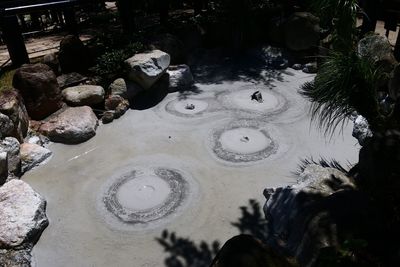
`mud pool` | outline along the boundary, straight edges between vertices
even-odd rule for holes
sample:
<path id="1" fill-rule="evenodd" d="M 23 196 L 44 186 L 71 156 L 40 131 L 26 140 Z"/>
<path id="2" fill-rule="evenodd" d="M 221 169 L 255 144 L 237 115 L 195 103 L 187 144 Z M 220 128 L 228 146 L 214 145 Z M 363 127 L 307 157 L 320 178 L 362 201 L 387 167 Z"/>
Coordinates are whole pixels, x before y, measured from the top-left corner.
<path id="1" fill-rule="evenodd" d="M 166 229 L 196 242 L 204 241 L 208 243 L 218 240 L 222 243 L 240 232 L 231 223 L 237 221 L 241 214 L 240 207 L 248 204 L 249 199 L 254 199 L 262 205 L 265 201 L 262 192 L 264 188 L 291 184 L 296 181 L 292 173 L 301 159 L 309 156 L 335 158 L 345 166 L 357 161 L 359 147 L 355 139 L 351 137 L 351 125 L 345 128 L 343 134 L 336 134 L 332 138 L 326 137 L 311 123 L 308 114 L 308 103 L 297 94 L 299 85 L 311 79 L 311 75 L 291 70 L 282 75 L 282 81 L 273 81 L 274 88 L 250 81 L 224 82 L 216 84 L 196 84 L 197 90 L 192 93 L 171 93 L 155 107 L 143 111 L 131 110 L 123 117 L 107 125 L 100 125 L 95 137 L 80 145 L 51 144 L 50 148 L 55 154 L 47 164 L 27 173 L 22 178 L 47 199 L 50 224 L 33 250 L 34 259 L 38 267 L 57 266 L 163 266 L 167 254 L 155 239 Z M 259 90 L 263 96 L 263 102 L 251 100 L 250 95 Z"/>

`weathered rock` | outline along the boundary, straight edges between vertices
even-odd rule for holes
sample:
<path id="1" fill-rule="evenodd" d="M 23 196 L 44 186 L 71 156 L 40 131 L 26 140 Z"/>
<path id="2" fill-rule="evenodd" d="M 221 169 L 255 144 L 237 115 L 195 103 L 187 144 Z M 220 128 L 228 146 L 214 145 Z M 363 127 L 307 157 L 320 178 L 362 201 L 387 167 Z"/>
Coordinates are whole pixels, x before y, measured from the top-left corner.
<path id="1" fill-rule="evenodd" d="M 0 187 L 0 218 L 3 218 L 0 221 L 0 248 L 11 248 L 20 246 L 26 242 L 31 242 L 37 238 L 48 225 L 48 220 L 46 216 L 46 201 L 26 183 L 20 180 L 12 180 Z"/>
<path id="2" fill-rule="evenodd" d="M 0 186 L 6 182 L 8 175 L 8 157 L 7 152 L 3 151 L 1 152 L 0 153 Z"/>
<path id="3" fill-rule="evenodd" d="M 60 43 L 60 51 L 58 57 L 60 64 L 61 69 L 63 73 L 68 73 L 72 72 L 85 73 L 91 65 L 91 61 L 90 54 L 88 49 L 78 37 L 71 35 L 67 35 Z"/>
<path id="4" fill-rule="evenodd" d="M 378 34 L 370 34 L 361 39 L 358 44 L 358 52 L 361 57 L 369 58 L 374 62 L 378 62 L 387 61 L 391 64 L 395 64 L 396 60 L 395 60 L 390 42 L 387 38 Z"/>
<path id="5" fill-rule="evenodd" d="M 114 119 L 114 114 L 115 112 L 111 110 L 107 111 L 106 110 L 103 114 L 102 119 L 102 123 L 105 124 L 111 123 Z"/>
<path id="6" fill-rule="evenodd" d="M 22 166 L 22 172 L 24 172 L 28 171 L 37 166 L 38 166 L 49 158 L 52 154 L 52 152 L 48 149 L 36 144 L 24 143 L 20 145 L 20 154 Z"/>
<path id="7" fill-rule="evenodd" d="M 304 68 L 301 70 L 305 73 L 307 73 L 312 74 L 317 73 L 318 69 L 317 63 L 315 62 L 311 63 L 309 63 L 305 64 Z"/>
<path id="8" fill-rule="evenodd" d="M 105 92 L 103 87 L 94 85 L 78 85 L 80 86 L 69 87 L 63 90 L 62 93 L 64 99 L 68 105 L 73 106 L 88 106 L 95 105 L 101 103 L 104 99 Z"/>
<path id="9" fill-rule="evenodd" d="M 1 267 L 31 267 L 32 265 L 32 257 L 31 253 L 32 245 L 28 244 L 23 247 L 24 248 L 12 249 L 0 249 L 0 259 Z"/>
<path id="10" fill-rule="evenodd" d="M 352 134 L 352 136 L 356 138 L 361 146 L 362 146 L 365 144 L 365 140 L 368 138 L 373 136 L 372 132 L 369 128 L 369 125 L 367 121 L 363 116 L 360 115 L 355 118 L 354 123 Z"/>
<path id="11" fill-rule="evenodd" d="M 123 102 L 124 103 L 120 103 L 116 108 L 114 112 L 114 119 L 118 119 L 119 118 L 123 115 L 125 114 L 129 107 L 129 103 Z"/>
<path id="12" fill-rule="evenodd" d="M 124 79 L 122 78 L 118 78 L 109 86 L 109 90 L 111 95 L 117 95 L 122 97 L 126 99 L 128 99 L 127 89 L 127 85 Z"/>
<path id="13" fill-rule="evenodd" d="M 15 137 L 21 142 L 27 133 L 29 124 L 29 118 L 25 106 L 21 97 L 16 90 L 8 90 L 2 93 L 0 100 L 0 112 L 8 117 L 12 124 L 12 130 L 9 130 L 7 124 L 7 120 L 4 118 L 3 124 L 0 129 L 0 133 L 3 137 L 8 136 Z"/>
<path id="14" fill-rule="evenodd" d="M 303 66 L 302 65 L 297 63 L 298 64 L 293 64 L 291 68 L 295 70 L 302 70 L 303 68 Z"/>
<path id="15" fill-rule="evenodd" d="M 62 98 L 55 74 L 50 67 L 44 64 L 39 63 L 37 64 L 28 64 L 24 65 L 16 71 L 13 80 L 13 86 L 20 91 L 25 103 L 25 105 L 29 115 L 32 119 L 39 120 L 43 119 L 58 110 L 62 107 Z"/>
<path id="16" fill-rule="evenodd" d="M 54 73 L 58 74 L 60 71 L 59 61 L 57 56 L 56 53 L 52 53 L 45 55 L 43 58 L 43 63 L 49 66 L 54 72 Z"/>
<path id="17" fill-rule="evenodd" d="M 51 141 L 56 142 L 71 144 L 80 143 L 86 141 L 95 135 L 98 124 L 97 118 L 90 107 L 86 106 L 80 107 L 70 107 L 57 114 L 56 114 L 40 125 L 38 131 L 49 138 Z"/>
<path id="18" fill-rule="evenodd" d="M 128 72 L 128 76 L 129 80 L 136 82 L 145 89 L 149 89 L 153 85 L 155 84 L 166 71 L 169 66 L 170 62 L 170 56 L 166 53 L 159 50 L 154 50 L 147 53 L 141 53 L 134 56 L 126 60 L 125 63 Z"/>
<path id="19" fill-rule="evenodd" d="M 118 95 L 110 95 L 105 101 L 105 109 L 108 110 L 115 110 L 119 104 L 123 103 L 127 106 L 129 106 L 129 102 L 125 99 Z"/>
<path id="20" fill-rule="evenodd" d="M 186 88 L 192 86 L 194 82 L 194 79 L 190 69 L 189 66 L 185 65 L 178 65 L 176 66 L 170 66 L 167 71 L 169 75 L 169 85 L 170 89 L 175 90 L 181 88 Z"/>
<path id="21" fill-rule="evenodd" d="M 156 49 L 158 49 L 165 52 L 169 54 L 171 58 L 171 64 L 181 64 L 186 62 L 186 49 L 182 41 L 180 40 L 175 36 L 171 34 L 165 33 L 167 34 L 159 34 L 154 38 L 152 42 L 152 46 Z"/>
<path id="22" fill-rule="evenodd" d="M 78 85 L 81 83 L 82 83 L 89 79 L 88 78 L 80 74 L 75 72 L 70 72 L 72 73 L 63 74 L 57 77 L 57 80 L 59 85 L 61 89 Z"/>
<path id="23" fill-rule="evenodd" d="M 312 48 L 317 47 L 320 39 L 320 34 L 319 19 L 310 13 L 306 12 L 296 12 L 285 22 L 284 29 L 285 43 L 287 48 L 296 51 L 307 50 Z"/>
<path id="24" fill-rule="evenodd" d="M 0 139 L 4 137 L 9 136 L 11 135 L 14 129 L 14 125 L 12 121 L 11 121 L 9 117 L 1 113 L 0 114 Z"/>
<path id="25" fill-rule="evenodd" d="M 6 137 L 5 139 L 0 142 L 0 152 L 5 152 L 7 153 L 8 163 L 8 171 L 16 176 L 20 176 L 21 174 L 21 170 L 20 149 L 20 144 L 16 138 L 10 137 Z"/>
<path id="26" fill-rule="evenodd" d="M 275 248 L 297 258 L 301 266 L 309 266 L 316 259 L 321 248 L 328 247 L 338 248 L 344 235 L 352 232 L 362 224 L 363 220 L 367 220 L 365 213 L 367 202 L 365 198 L 355 190 L 352 181 L 342 172 L 335 168 L 324 167 L 314 164 L 308 164 L 300 175 L 298 183 L 294 185 L 281 188 L 264 190 L 264 194 L 267 200 L 264 207 L 265 216 L 268 222 L 268 243 Z"/>

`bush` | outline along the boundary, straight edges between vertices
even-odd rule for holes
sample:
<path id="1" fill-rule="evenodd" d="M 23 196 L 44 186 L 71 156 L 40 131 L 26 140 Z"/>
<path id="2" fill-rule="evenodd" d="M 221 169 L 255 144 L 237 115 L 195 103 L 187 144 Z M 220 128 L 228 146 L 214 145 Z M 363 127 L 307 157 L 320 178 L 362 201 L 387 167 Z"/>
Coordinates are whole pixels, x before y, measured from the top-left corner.
<path id="1" fill-rule="evenodd" d="M 135 43 L 131 43 L 121 49 L 116 49 L 105 53 L 96 60 L 96 65 L 91 69 L 95 74 L 102 77 L 107 76 L 112 76 L 120 74 L 123 72 L 123 62 L 127 59 L 135 54 L 144 50 L 143 44 L 136 42 Z"/>

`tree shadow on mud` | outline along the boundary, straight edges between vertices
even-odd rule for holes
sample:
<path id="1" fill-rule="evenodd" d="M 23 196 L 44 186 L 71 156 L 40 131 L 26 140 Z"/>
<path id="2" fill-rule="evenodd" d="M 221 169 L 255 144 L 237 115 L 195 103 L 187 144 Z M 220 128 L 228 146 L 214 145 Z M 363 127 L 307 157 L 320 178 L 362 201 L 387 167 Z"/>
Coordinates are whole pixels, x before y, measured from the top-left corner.
<path id="1" fill-rule="evenodd" d="M 191 64 L 191 68 L 197 82 L 204 84 L 220 84 L 225 81 L 237 81 L 261 83 L 271 89 L 275 87 L 273 84 L 274 81 L 284 81 L 282 73 L 288 73 L 283 70 L 278 70 L 273 68 L 268 64 L 268 60 L 257 50 L 255 51 L 245 52 L 240 55 L 230 56 L 226 56 L 221 52 L 208 51 L 201 55 L 201 59 L 197 59 L 195 63 Z"/>
<path id="2" fill-rule="evenodd" d="M 160 238 L 156 238 L 157 242 L 163 247 L 165 252 L 168 254 L 165 260 L 165 267 L 209 267 L 221 247 L 220 241 L 216 240 L 211 242 L 201 241 L 197 243 L 192 240 L 188 237 L 180 237 L 174 232 L 164 230 Z M 248 234 L 254 236 L 262 241 L 266 240 L 266 227 L 267 223 L 264 217 L 260 204 L 256 200 L 250 199 L 248 205 L 240 207 L 241 215 L 236 221 L 231 223 L 231 224 L 238 229 L 240 234 Z"/>

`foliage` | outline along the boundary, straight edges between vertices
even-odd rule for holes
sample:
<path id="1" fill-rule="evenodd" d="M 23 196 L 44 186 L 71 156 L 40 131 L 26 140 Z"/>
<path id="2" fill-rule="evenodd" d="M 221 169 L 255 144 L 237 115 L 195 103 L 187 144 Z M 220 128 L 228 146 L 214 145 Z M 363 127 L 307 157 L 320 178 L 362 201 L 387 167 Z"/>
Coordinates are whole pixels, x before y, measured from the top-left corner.
<path id="1" fill-rule="evenodd" d="M 357 36 L 357 31 L 356 24 L 358 5 L 356 0 L 310 0 L 310 5 L 314 13 L 321 18 L 321 26 L 327 28 L 329 32 L 331 32 L 333 40 L 333 46 L 336 51 L 349 51 L 353 49 Z"/>
<path id="2" fill-rule="evenodd" d="M 15 71 L 16 70 L 10 70 L 1 75 L 0 80 L 0 94 L 3 92 L 12 88 L 12 82 Z"/>
<path id="3" fill-rule="evenodd" d="M 97 60 L 97 64 L 93 68 L 93 72 L 97 75 L 101 76 L 122 73 L 123 71 L 123 62 L 128 58 L 139 52 L 143 51 L 144 47 L 143 44 L 137 42 L 135 43 L 131 43 L 125 47 L 121 49 L 117 49 L 107 52 L 101 56 Z"/>
<path id="4" fill-rule="evenodd" d="M 308 82 L 303 85 L 300 93 L 312 102 L 312 120 L 318 120 L 320 128 L 325 129 L 325 133 L 333 132 L 339 125 L 343 125 L 348 117 L 354 112 L 357 112 L 367 119 L 372 129 L 377 129 L 382 125 L 377 98 L 377 88 L 383 77 L 381 72 L 367 59 L 359 57 L 355 51 L 348 54 L 333 52 L 325 59 L 318 72 L 313 82 Z"/>

